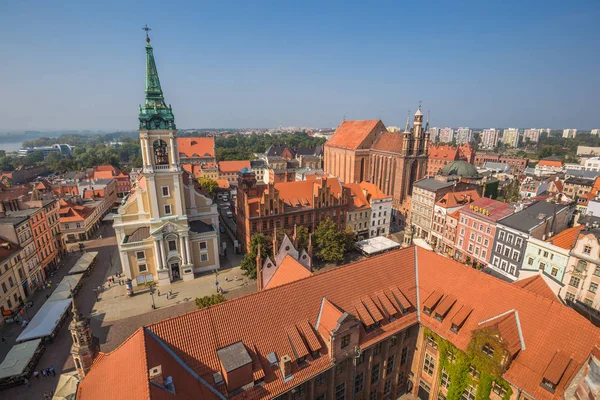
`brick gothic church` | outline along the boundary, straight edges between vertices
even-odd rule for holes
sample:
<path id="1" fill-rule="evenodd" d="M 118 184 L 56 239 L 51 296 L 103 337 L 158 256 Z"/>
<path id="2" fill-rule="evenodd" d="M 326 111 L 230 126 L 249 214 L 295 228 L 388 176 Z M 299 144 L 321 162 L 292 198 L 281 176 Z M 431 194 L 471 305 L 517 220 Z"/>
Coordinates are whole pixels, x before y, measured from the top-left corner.
<path id="1" fill-rule="evenodd" d="M 414 115 L 414 121 L 412 129 L 407 118 L 405 132 L 389 132 L 381 120 L 361 120 L 343 121 L 329 141 L 324 145 L 324 167 L 327 172 L 337 176 L 346 183 L 355 183 L 366 181 L 374 183 L 387 195 L 391 195 L 393 200 L 393 213 L 395 222 L 403 226 L 408 216 L 413 183 L 426 176 L 427 168 L 429 137 L 427 127 L 423 128 L 423 114 L 420 107 Z"/>

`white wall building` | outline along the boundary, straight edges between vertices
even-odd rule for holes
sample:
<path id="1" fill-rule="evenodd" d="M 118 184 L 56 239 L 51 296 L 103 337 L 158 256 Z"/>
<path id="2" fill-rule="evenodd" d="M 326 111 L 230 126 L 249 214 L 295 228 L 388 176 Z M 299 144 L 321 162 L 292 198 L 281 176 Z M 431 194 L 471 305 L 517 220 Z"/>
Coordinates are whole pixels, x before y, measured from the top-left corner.
<path id="1" fill-rule="evenodd" d="M 444 143 L 448 143 L 452 142 L 453 139 L 455 134 L 454 129 L 449 127 L 444 128 L 440 130 L 439 138 L 439 142 Z"/>
<path id="2" fill-rule="evenodd" d="M 564 129 L 563 132 L 562 137 L 565 138 L 575 138 L 575 137 L 577 134 L 577 129 Z"/>
<path id="3" fill-rule="evenodd" d="M 532 128 L 530 129 L 525 129 L 523 133 L 523 139 L 525 142 L 528 138 L 531 143 L 537 143 L 539 140 L 541 132 L 541 129 Z"/>
<path id="4" fill-rule="evenodd" d="M 502 138 L 503 143 L 509 146 L 514 147 L 518 147 L 520 139 L 520 135 L 521 133 L 518 128 L 506 128 L 508 129 L 504 129 L 503 134 L 503 140 Z"/>
<path id="5" fill-rule="evenodd" d="M 499 130 L 494 128 L 489 128 L 491 129 L 484 129 L 482 133 L 481 140 L 481 142 L 482 148 L 487 149 L 492 149 L 497 146 L 499 137 Z"/>
<path id="6" fill-rule="evenodd" d="M 457 144 L 462 144 L 466 143 L 471 142 L 472 136 L 472 130 L 467 127 L 459 127 L 457 130 L 456 134 L 457 140 Z"/>

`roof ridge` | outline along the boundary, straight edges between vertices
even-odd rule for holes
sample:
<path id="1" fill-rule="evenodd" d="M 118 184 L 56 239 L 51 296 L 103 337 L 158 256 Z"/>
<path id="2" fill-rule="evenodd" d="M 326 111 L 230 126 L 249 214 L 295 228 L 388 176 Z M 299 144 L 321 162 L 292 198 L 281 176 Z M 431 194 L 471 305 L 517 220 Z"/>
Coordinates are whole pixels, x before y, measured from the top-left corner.
<path id="1" fill-rule="evenodd" d="M 230 304 L 238 302 L 244 299 L 259 295 L 264 291 L 259 291 L 228 300 L 224 303 L 212 305 L 203 309 L 197 309 L 175 316 L 164 319 L 148 325 L 143 325 L 142 328 L 156 326 L 164 323 L 167 321 L 178 319 L 190 314 L 197 313 L 224 306 L 225 303 Z M 376 255 L 368 258 L 364 258 L 320 273 L 314 273 L 310 276 L 301 279 L 268 289 L 270 291 L 281 289 L 288 285 L 297 283 L 309 278 L 314 278 L 341 271 L 354 266 L 357 264 L 367 260 L 371 260 L 385 256 L 391 252 Z M 412 248 L 408 247 L 408 248 L 392 250 L 399 253 Z"/>

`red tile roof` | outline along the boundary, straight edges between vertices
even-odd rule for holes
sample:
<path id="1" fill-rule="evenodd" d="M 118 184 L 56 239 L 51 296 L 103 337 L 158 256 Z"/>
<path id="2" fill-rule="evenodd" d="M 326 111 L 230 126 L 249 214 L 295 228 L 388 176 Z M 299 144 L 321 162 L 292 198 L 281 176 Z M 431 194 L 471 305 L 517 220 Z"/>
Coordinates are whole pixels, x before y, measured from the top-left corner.
<path id="1" fill-rule="evenodd" d="M 449 145 L 434 145 L 429 147 L 429 159 L 449 160 L 450 161 L 457 160 L 459 151 L 458 147 L 454 147 Z"/>
<path id="2" fill-rule="evenodd" d="M 514 284 L 508 283 L 452 260 L 422 249 L 417 248 L 418 255 L 420 298 L 424 301 L 430 293 L 436 290 L 451 294 L 458 299 L 442 322 L 435 320 L 433 313 L 429 316 L 422 314 L 421 319 L 422 323 L 464 351 L 471 340 L 471 333 L 479 328 L 479 323 L 514 309 L 518 315 L 520 329 L 526 350 L 518 352 L 503 377 L 535 399 L 559 398 L 573 373 L 582 366 L 598 338 L 600 331 L 575 311 L 555 301 Z M 572 356 L 573 361 L 566 374 L 570 378 L 562 380 L 554 395 L 539 386 L 545 371 L 557 349 Z M 474 308 L 457 333 L 451 331 L 451 321 L 459 311 L 461 306 Z"/>
<path id="3" fill-rule="evenodd" d="M 558 299 L 556 295 L 548 285 L 544 279 L 541 275 L 534 275 L 534 276 L 514 282 L 513 284 L 520 287 L 525 289 L 533 293 L 547 298 L 556 302 Z"/>
<path id="4" fill-rule="evenodd" d="M 378 200 L 389 198 L 393 197 L 388 195 L 387 195 L 382 191 L 374 184 L 369 182 L 364 181 L 359 184 L 362 189 L 366 190 L 368 194 L 367 195 L 369 199 Z"/>
<path id="5" fill-rule="evenodd" d="M 245 168 L 251 169 L 250 161 L 248 160 L 241 160 L 239 161 L 220 161 L 218 164 L 219 170 L 222 172 L 237 172 Z"/>
<path id="6" fill-rule="evenodd" d="M 182 138 L 177 138 L 177 144 L 180 155 L 183 154 L 183 156 L 187 158 L 198 157 L 215 158 L 215 144 L 214 137 L 184 137 Z"/>
<path id="7" fill-rule="evenodd" d="M 287 254 L 281 263 L 277 267 L 275 272 L 267 284 L 264 289 L 268 289 L 287 284 L 313 275 L 312 273 L 295 259 L 291 255 Z"/>
<path id="8" fill-rule="evenodd" d="M 360 185 L 356 183 L 350 183 L 346 184 L 343 184 L 343 187 L 349 189 L 351 197 L 352 205 L 351 205 L 354 209 L 358 209 L 369 208 L 371 204 L 367 200 Z"/>
<path id="9" fill-rule="evenodd" d="M 514 209 L 509 204 L 484 197 L 460 208 L 460 212 L 477 218 L 495 222 L 513 213 Z M 484 211 L 475 211 L 477 210 L 486 210 Z"/>
<path id="10" fill-rule="evenodd" d="M 333 135 L 326 143 L 325 145 L 331 147 L 336 147 L 350 149 L 356 149 L 361 146 L 366 137 L 374 130 L 381 121 L 379 120 L 347 120 L 342 122 Z M 383 123 L 381 124 L 385 130 Z"/>
<path id="11" fill-rule="evenodd" d="M 469 191 L 456 192 L 452 192 L 448 193 L 435 204 L 444 208 L 452 208 L 463 205 L 468 204 L 481 198 L 480 194 L 475 190 L 467 190 Z"/>
<path id="12" fill-rule="evenodd" d="M 100 356 L 89 374 L 80 385 L 79 399 L 107 397 L 137 399 L 140 393 L 148 398 L 147 369 L 157 364 L 171 366 L 163 357 L 163 344 L 190 369 L 188 374 L 197 374 L 212 386 L 214 373 L 222 370 L 216 350 L 241 340 L 253 361 L 253 377 L 264 373 L 264 384 L 256 389 L 243 391 L 231 397 L 237 399 L 273 398 L 333 366 L 322 341 L 348 313 L 355 314 L 366 326 L 380 319 L 382 324 L 368 334 L 361 324 L 358 346 L 365 348 L 417 322 L 415 308 L 417 297 L 415 263 L 418 270 L 420 310 L 426 301 L 433 309 L 431 316 L 421 313 L 420 322 L 465 352 L 474 332 L 483 329 L 496 329 L 514 357 L 502 377 L 531 397 L 538 399 L 560 398 L 573 375 L 586 361 L 598 340 L 600 331 L 575 311 L 555 301 L 513 284 L 508 283 L 430 251 L 415 247 L 409 247 L 369 258 L 317 275 L 162 321 L 147 327 L 144 334 L 137 333 L 112 354 Z M 284 383 L 280 368 L 271 368 L 265 356 L 271 352 L 292 357 L 292 379 Z M 177 381 L 179 374 L 171 370 L 166 374 L 173 376 L 177 391 L 188 393 L 199 389 L 195 381 Z M 307 353 L 306 343 L 312 350 L 320 349 L 321 357 L 315 358 L 309 355 L 302 369 L 296 364 L 296 355 Z M 540 386 L 543 376 L 561 380 L 554 395 Z M 396 320 L 389 319 L 390 309 L 404 310 Z M 440 322 L 434 318 L 436 310 L 446 314 Z M 127 365 L 128 379 L 122 377 L 123 365 Z M 451 330 L 453 322 L 461 327 L 456 333 Z M 567 356 L 570 362 L 564 363 L 565 357 L 555 355 L 557 351 Z M 315 339 L 315 329 L 324 337 Z M 439 293 L 441 301 L 426 299 L 437 298 Z"/>
<path id="13" fill-rule="evenodd" d="M 401 153 L 403 146 L 403 134 L 395 132 L 384 132 L 379 136 L 375 142 L 371 147 L 372 150 L 376 150 L 395 153 Z"/>
<path id="14" fill-rule="evenodd" d="M 561 161 L 553 160 L 544 160 L 544 159 L 539 161 L 538 166 L 544 166 L 557 167 L 561 167 L 565 164 Z"/>
<path id="15" fill-rule="evenodd" d="M 584 227 L 583 225 L 579 225 L 563 230 L 563 231 L 548 239 L 547 238 L 547 242 L 564 249 L 570 250 L 576 242 L 579 233 Z"/>

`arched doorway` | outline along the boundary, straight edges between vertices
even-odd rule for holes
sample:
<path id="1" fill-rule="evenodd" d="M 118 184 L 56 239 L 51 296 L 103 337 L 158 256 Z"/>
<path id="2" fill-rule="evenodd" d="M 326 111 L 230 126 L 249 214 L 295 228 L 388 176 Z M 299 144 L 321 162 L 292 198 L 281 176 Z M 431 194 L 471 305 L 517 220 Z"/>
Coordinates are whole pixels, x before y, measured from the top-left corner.
<path id="1" fill-rule="evenodd" d="M 182 275 L 181 271 L 181 267 L 182 263 L 180 258 L 178 257 L 173 257 L 168 260 L 167 264 L 169 268 L 170 278 L 171 276 L 171 282 L 175 281 L 180 280 Z"/>

